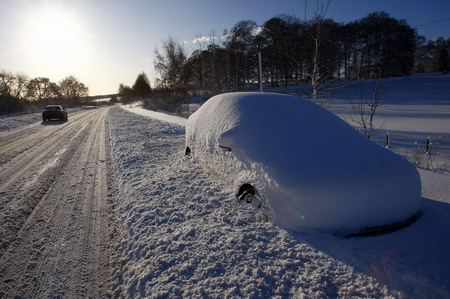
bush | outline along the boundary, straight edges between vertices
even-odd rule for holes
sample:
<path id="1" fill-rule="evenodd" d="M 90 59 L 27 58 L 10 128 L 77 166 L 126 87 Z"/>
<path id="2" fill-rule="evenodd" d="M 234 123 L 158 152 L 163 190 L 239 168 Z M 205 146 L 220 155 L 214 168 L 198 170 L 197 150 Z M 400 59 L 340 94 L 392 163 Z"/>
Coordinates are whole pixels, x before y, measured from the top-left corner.
<path id="1" fill-rule="evenodd" d="M 26 104 L 24 100 L 16 98 L 11 96 L 5 95 L 1 95 L 0 98 L 0 112 L 3 113 L 13 113 L 20 112 L 24 110 L 25 110 L 25 104 Z"/>

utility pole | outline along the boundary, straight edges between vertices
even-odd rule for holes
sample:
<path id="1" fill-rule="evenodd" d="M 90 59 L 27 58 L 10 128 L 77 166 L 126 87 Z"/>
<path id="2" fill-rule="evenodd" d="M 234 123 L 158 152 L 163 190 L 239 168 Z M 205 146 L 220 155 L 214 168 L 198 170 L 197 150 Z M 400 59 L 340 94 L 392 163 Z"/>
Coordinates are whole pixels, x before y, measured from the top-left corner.
<path id="1" fill-rule="evenodd" d="M 260 92 L 263 92 L 263 83 L 262 66 L 262 62 L 261 47 L 258 47 L 258 53 L 259 69 L 259 78 Z"/>

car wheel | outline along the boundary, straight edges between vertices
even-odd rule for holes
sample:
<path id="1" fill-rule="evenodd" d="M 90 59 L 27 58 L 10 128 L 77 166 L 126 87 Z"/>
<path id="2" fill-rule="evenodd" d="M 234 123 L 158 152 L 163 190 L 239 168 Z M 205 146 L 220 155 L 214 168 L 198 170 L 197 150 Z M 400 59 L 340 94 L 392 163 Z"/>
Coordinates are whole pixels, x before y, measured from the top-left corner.
<path id="1" fill-rule="evenodd" d="M 238 192 L 238 199 L 243 202 L 251 205 L 254 209 L 257 219 L 267 222 L 272 220 L 272 213 L 270 208 L 266 201 L 262 197 L 255 187 L 249 184 L 245 184 L 241 186 Z"/>

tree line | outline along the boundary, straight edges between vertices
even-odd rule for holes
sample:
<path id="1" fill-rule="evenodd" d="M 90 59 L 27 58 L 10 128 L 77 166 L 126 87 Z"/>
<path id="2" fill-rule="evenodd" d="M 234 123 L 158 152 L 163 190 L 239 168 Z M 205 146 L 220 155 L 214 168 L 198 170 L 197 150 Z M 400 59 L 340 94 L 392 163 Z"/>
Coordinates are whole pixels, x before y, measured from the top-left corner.
<path id="1" fill-rule="evenodd" d="M 312 20 L 305 20 L 289 15 L 281 15 L 270 19 L 261 26 L 250 20 L 239 21 L 219 38 L 212 36 L 197 43 L 197 48 L 189 55 L 182 43 L 176 42 L 172 37 L 163 42 L 161 48 L 155 51 L 154 68 L 157 74 L 154 90 L 160 99 L 162 94 L 170 94 L 181 101 L 195 92 L 202 95 L 211 95 L 224 92 L 252 90 L 256 88 L 259 82 L 258 63 L 258 53 L 261 53 L 263 69 L 262 79 L 265 87 L 285 87 L 293 84 L 309 86 L 309 95 L 314 101 L 319 97 L 321 88 L 330 83 L 356 79 L 383 78 L 396 76 L 409 75 L 415 72 L 448 72 L 450 68 L 449 57 L 450 39 L 439 38 L 435 41 L 427 40 L 421 36 L 404 20 L 395 19 L 385 12 L 377 12 L 355 21 L 343 24 L 316 14 Z M 157 97 L 147 97 L 150 104 L 154 101 Z"/>
<path id="2" fill-rule="evenodd" d="M 15 74 L 1 70 L 0 75 L 0 112 L 9 113 L 23 111 L 35 106 L 43 106 L 52 103 L 66 105 L 78 105 L 82 104 L 85 97 L 89 95 L 89 90 L 87 86 L 72 75 L 65 78 L 58 83 L 52 82 L 49 78 L 43 77 L 39 77 L 30 79 L 26 74 Z"/>
<path id="3" fill-rule="evenodd" d="M 419 73 L 432 72 L 441 72 L 448 73 L 450 70 L 450 60 L 449 56 L 450 48 L 450 38 L 444 39 L 442 36 L 435 40 L 427 40 L 423 37 L 418 37 L 417 41 L 418 45 L 416 52 L 415 61 L 415 72 Z"/>

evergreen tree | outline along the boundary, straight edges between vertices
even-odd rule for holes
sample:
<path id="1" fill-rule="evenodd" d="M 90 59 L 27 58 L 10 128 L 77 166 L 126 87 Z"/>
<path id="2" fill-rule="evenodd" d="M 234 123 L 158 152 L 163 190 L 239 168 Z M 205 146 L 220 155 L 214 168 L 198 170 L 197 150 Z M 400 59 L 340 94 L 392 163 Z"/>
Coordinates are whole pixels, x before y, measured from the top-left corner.
<path id="1" fill-rule="evenodd" d="M 450 59 L 449 55 L 450 43 L 450 38 L 446 40 L 441 37 L 437 39 L 436 44 L 436 55 L 437 71 L 440 72 L 448 73 L 450 70 Z"/>
<path id="2" fill-rule="evenodd" d="M 136 97 L 144 97 L 142 98 L 148 97 L 151 93 L 151 89 L 149 81 L 145 73 L 143 72 L 139 74 L 132 88 L 133 92 Z"/>

